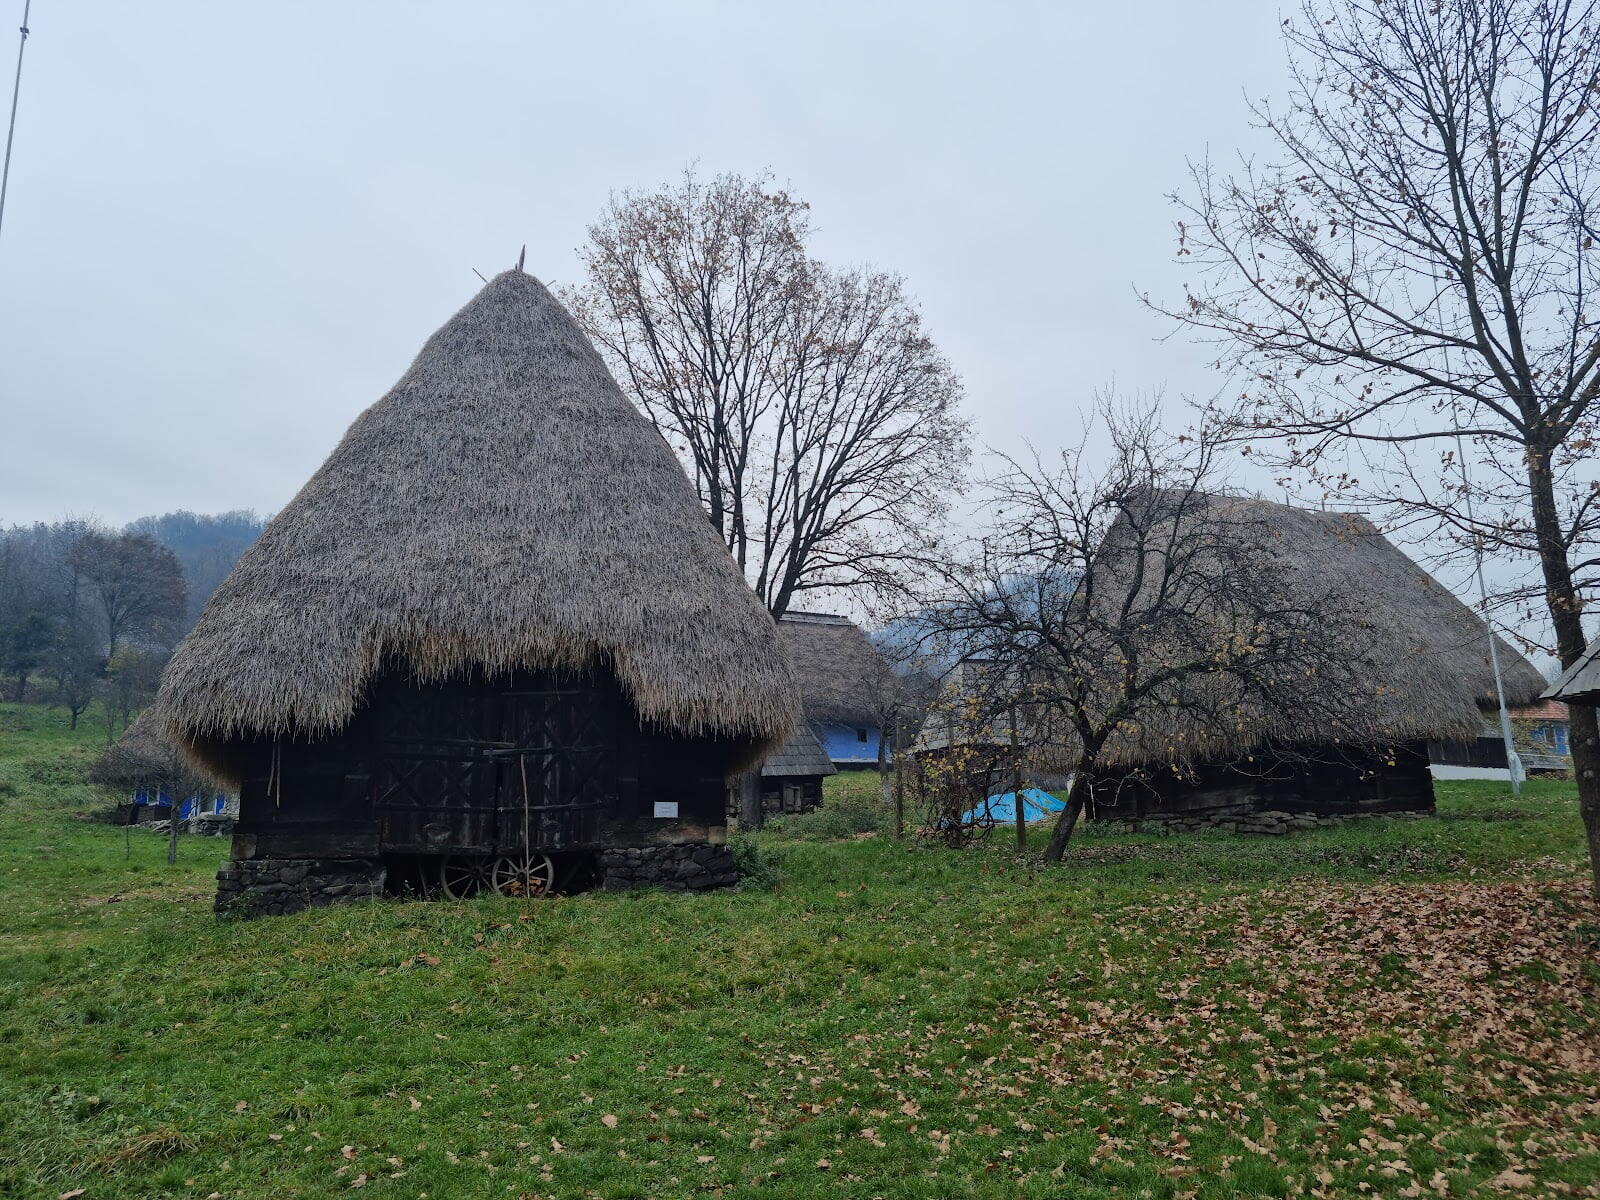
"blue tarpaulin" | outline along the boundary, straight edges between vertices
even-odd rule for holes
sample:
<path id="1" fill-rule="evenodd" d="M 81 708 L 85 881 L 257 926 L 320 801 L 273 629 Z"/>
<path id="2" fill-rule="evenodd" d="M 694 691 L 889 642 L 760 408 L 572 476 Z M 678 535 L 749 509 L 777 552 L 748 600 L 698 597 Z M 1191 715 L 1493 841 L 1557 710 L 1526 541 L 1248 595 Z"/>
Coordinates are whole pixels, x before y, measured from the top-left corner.
<path id="1" fill-rule="evenodd" d="M 971 824 L 987 819 L 997 823 L 1014 823 L 1016 818 L 1015 795 L 1010 792 L 990 796 L 983 804 L 964 814 L 964 823 Z M 1036 788 L 1026 788 L 1022 791 L 1024 820 L 1028 822 L 1041 820 L 1061 811 L 1065 807 L 1064 801 L 1053 795 Z"/>

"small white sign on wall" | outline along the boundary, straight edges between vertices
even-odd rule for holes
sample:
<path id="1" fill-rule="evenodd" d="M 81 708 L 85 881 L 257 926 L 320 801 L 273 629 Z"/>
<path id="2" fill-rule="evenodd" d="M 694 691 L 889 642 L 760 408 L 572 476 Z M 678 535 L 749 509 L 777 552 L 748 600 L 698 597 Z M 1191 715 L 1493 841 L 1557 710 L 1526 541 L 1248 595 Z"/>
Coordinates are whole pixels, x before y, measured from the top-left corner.
<path id="1" fill-rule="evenodd" d="M 674 801 L 668 802 L 656 801 L 653 806 L 653 814 L 655 818 L 676 819 L 679 815 L 679 804 Z"/>

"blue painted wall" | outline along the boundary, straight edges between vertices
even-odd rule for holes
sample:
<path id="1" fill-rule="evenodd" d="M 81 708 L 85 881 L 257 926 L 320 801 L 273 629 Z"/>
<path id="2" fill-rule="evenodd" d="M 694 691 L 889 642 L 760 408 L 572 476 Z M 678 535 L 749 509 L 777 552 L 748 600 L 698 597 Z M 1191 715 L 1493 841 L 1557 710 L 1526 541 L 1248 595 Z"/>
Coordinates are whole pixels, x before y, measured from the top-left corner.
<path id="1" fill-rule="evenodd" d="M 824 751 L 836 765 L 877 765 L 881 729 L 874 725 L 857 726 L 838 723 L 828 723 L 818 726 L 816 732 Z"/>
<path id="2" fill-rule="evenodd" d="M 226 796 L 222 792 L 209 796 L 194 795 L 184 800 L 179 809 L 180 819 L 187 819 L 198 812 L 221 814 L 225 811 Z M 131 802 L 137 806 L 171 807 L 172 802 L 170 791 L 164 787 L 158 790 L 140 788 L 133 792 Z"/>
<path id="3" fill-rule="evenodd" d="M 1556 754 L 1566 755 L 1570 753 L 1568 741 L 1569 723 L 1564 721 L 1548 721 L 1533 724 L 1530 731 L 1531 739 L 1542 747 L 1550 748 Z"/>

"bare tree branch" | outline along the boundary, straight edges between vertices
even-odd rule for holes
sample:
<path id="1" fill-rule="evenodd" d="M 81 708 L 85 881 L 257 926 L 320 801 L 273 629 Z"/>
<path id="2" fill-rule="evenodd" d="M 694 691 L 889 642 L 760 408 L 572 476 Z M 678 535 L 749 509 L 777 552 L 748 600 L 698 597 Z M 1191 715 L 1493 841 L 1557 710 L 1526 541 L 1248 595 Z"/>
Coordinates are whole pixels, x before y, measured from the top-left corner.
<path id="1" fill-rule="evenodd" d="M 831 271 L 806 255 L 806 205 L 761 181 L 723 175 L 704 184 L 690 172 L 676 188 L 613 199 L 583 251 L 589 282 L 565 297 L 644 411 L 688 466 L 711 520 L 773 613 L 781 615 L 802 592 L 839 588 L 893 589 L 923 555 L 966 471 L 969 426 L 959 411 L 960 381 L 922 329 L 920 317 L 900 278 L 872 270 Z"/>

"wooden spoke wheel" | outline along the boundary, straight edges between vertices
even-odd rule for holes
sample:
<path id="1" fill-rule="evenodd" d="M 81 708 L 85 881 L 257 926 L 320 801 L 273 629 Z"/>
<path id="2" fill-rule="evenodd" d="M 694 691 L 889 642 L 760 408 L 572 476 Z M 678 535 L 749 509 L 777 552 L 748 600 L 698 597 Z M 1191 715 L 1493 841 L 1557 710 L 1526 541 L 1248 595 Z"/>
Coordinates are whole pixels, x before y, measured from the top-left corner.
<path id="1" fill-rule="evenodd" d="M 496 891 L 504 895 L 538 898 L 547 895 L 554 889 L 556 869 L 553 860 L 546 854 L 523 851 L 500 857 L 493 865 L 491 883 Z"/>
<path id="2" fill-rule="evenodd" d="M 487 887 L 493 886 L 493 861 L 482 856 L 448 856 L 441 861 L 438 879 L 439 891 L 447 898 L 454 900 L 466 899 Z"/>

